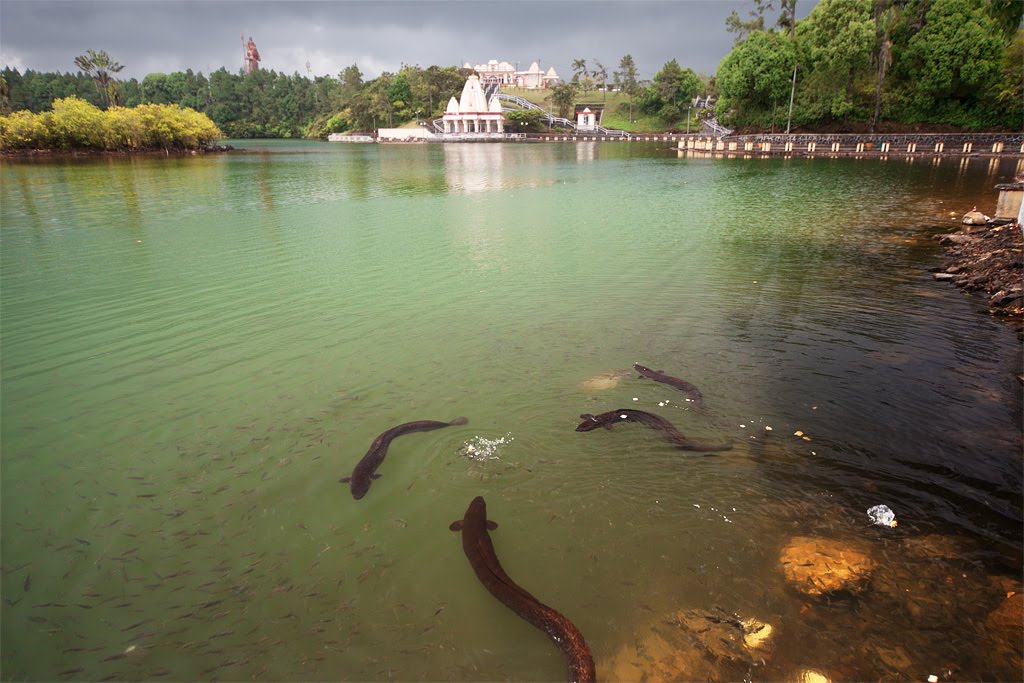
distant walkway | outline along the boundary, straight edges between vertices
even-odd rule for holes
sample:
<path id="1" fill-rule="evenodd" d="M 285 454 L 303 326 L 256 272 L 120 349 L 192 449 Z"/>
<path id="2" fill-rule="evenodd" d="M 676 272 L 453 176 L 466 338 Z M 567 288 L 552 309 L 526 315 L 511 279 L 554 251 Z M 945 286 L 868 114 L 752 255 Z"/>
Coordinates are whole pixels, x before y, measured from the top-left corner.
<path id="1" fill-rule="evenodd" d="M 763 134 L 733 135 L 722 138 L 710 136 L 685 136 L 685 141 L 680 141 L 679 148 L 694 151 L 722 153 L 740 153 L 765 155 L 832 156 L 1017 156 L 1024 155 L 1024 133 L 960 133 L 938 134 L 915 133 L 899 134 Z"/>

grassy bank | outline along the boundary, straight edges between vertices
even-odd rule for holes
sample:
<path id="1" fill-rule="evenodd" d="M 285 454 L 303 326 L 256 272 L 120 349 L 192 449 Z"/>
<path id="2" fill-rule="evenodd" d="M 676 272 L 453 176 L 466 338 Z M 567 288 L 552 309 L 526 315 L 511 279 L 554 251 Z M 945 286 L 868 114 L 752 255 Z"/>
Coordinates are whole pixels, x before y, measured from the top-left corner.
<path id="1" fill-rule="evenodd" d="M 606 128 L 624 130 L 629 132 L 644 133 L 662 132 L 669 128 L 659 117 L 640 113 L 636 97 L 633 106 L 633 121 L 629 121 L 629 96 L 621 92 L 611 92 L 589 91 L 586 95 L 579 93 L 574 104 L 604 104 L 604 110 L 601 125 Z M 550 95 L 551 90 L 531 90 L 505 87 L 502 92 L 521 97 L 553 113 L 558 114 L 552 104 L 545 99 Z M 700 130 L 695 115 L 691 122 L 691 130 Z M 681 127 L 685 131 L 685 118 Z"/>

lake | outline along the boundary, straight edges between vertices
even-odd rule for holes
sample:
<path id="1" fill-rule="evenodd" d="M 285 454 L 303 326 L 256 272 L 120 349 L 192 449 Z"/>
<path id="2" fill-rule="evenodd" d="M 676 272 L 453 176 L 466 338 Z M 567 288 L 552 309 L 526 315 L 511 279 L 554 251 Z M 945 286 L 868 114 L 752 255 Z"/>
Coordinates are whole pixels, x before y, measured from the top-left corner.
<path id="1" fill-rule="evenodd" d="M 2 347 L 2 677 L 10 680 L 565 680 L 565 662 L 553 642 L 486 593 L 448 527 L 478 494 L 486 498 L 496 553 L 513 580 L 572 620 L 588 639 L 601 680 L 629 676 L 626 660 L 654 662 L 662 642 L 680 657 L 676 676 L 795 681 L 808 669 L 842 680 L 994 679 L 1019 675 L 1020 649 L 998 647 L 986 619 L 1019 584 L 1022 568 L 1022 350 L 1014 329 L 987 314 L 985 298 L 966 295 L 926 272 L 945 258 L 933 236 L 974 206 L 991 213 L 998 184 L 1012 179 L 1017 160 L 706 159 L 681 156 L 664 143 L 381 145 L 240 141 L 246 152 L 194 157 L 11 161 L 0 164 L 0 343 Z M 786 583 L 779 553 L 799 536 L 849 543 L 876 563 L 869 586 L 860 592 L 812 599 Z M 724 654 L 679 625 L 681 612 L 753 617 L 774 627 L 770 652 Z M 656 412 L 693 440 L 733 445 L 714 454 L 678 450 L 640 423 L 577 434 L 580 415 L 626 408 Z M 399 423 L 462 417 L 469 423 L 397 438 L 361 501 L 342 483 L 378 435 Z M 678 389 L 637 377 L 636 362 L 691 382 L 704 394 L 700 411 Z M 880 503 L 895 510 L 898 527 L 872 526 L 865 510 Z"/>

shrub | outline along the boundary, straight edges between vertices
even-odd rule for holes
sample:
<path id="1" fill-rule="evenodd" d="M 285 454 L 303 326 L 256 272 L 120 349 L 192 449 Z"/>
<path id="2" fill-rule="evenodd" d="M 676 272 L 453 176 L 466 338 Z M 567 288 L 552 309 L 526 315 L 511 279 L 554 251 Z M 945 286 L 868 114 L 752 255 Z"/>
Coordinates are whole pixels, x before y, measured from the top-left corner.
<path id="1" fill-rule="evenodd" d="M 105 150 L 109 151 L 171 149 L 181 150 L 196 149 L 214 142 L 224 135 L 206 115 L 187 108 L 183 109 L 176 105 L 140 105 L 134 108 L 112 107 L 105 112 L 75 96 L 54 100 L 52 111 L 39 114 L 22 111 L 0 118 L 0 149 L 20 149 Z"/>

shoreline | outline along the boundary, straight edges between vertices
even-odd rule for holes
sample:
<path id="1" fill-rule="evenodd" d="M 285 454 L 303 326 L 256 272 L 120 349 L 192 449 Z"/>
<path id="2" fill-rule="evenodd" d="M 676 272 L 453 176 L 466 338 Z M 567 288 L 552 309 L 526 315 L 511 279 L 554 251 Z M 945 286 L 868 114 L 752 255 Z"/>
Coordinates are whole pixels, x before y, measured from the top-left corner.
<path id="1" fill-rule="evenodd" d="M 131 150 L 55 149 L 0 150 L 0 159 L 47 159 L 80 158 L 123 157 L 150 156 L 193 156 L 203 154 L 227 153 L 236 149 L 230 144 L 216 144 L 194 149 L 159 149 Z"/>
<path id="2" fill-rule="evenodd" d="M 946 264 L 929 269 L 935 281 L 950 282 L 965 292 L 985 294 L 988 298 L 988 310 L 991 315 L 1007 321 L 1014 329 L 1019 339 L 1024 340 L 1024 259 L 1024 236 L 1018 223 L 1014 221 L 1000 226 L 981 226 L 961 232 L 936 234 L 931 237 L 945 247 Z"/>

